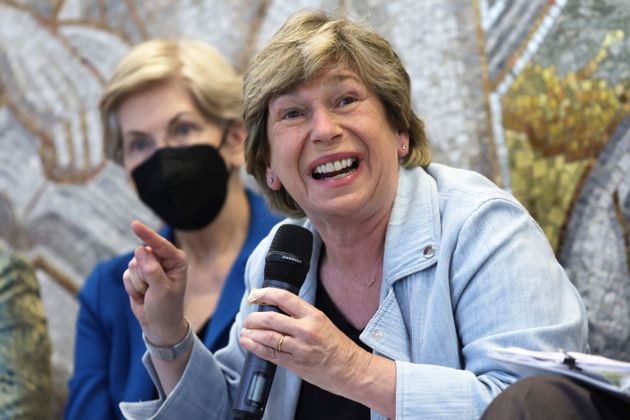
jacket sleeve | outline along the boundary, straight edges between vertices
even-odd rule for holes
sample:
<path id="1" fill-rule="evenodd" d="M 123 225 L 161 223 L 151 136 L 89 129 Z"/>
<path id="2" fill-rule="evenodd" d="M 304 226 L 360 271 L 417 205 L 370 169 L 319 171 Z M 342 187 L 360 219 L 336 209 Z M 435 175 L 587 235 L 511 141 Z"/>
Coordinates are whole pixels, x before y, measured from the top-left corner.
<path id="1" fill-rule="evenodd" d="M 146 352 L 143 358 L 143 362 L 159 392 L 160 400 L 136 403 L 124 402 L 119 405 L 123 414 L 127 419 L 147 419 L 196 418 L 229 420 L 233 419 L 232 412 L 233 400 L 239 384 L 241 371 L 245 361 L 246 353 L 239 343 L 240 332 L 243 321 L 252 310 L 252 305 L 248 304 L 245 295 L 241 301 L 240 309 L 230 330 L 228 345 L 214 354 L 209 350 L 196 338 L 189 361 L 179 382 L 169 395 L 165 398 L 158 376 L 153 367 L 150 356 Z M 245 272 L 246 286 L 246 295 L 251 289 L 251 281 L 262 281 L 262 273 L 264 261 L 264 252 L 268 247 L 268 240 L 264 240 L 251 255 L 247 263 Z"/>
<path id="2" fill-rule="evenodd" d="M 460 369 L 428 364 L 397 362 L 396 419 L 434 418 L 479 418 L 488 403 L 503 389 L 516 380 L 514 375 L 489 356 L 493 347 L 517 346 L 534 350 L 555 351 L 560 348 L 581 351 L 587 351 L 587 329 L 585 309 L 580 297 L 558 262 L 543 232 L 523 208 L 511 200 L 500 198 L 487 201 L 452 226 L 444 226 L 443 247 L 440 251 L 441 266 L 436 279 L 440 282 L 440 272 L 449 291 L 453 321 L 458 332 L 453 341 L 459 346 Z"/>
<path id="3" fill-rule="evenodd" d="M 196 336 L 191 355 L 181 379 L 169 395 L 165 397 L 159 378 L 155 370 L 148 352 L 143 355 L 143 363 L 159 392 L 159 399 L 154 401 L 134 403 L 124 402 L 119 405 L 125 419 L 170 419 L 175 418 L 232 420 L 232 402 L 239 383 L 241 370 L 245 360 L 245 353 L 238 343 L 242 321 L 243 306 L 230 331 L 230 340 L 228 346 L 212 354 Z M 249 306 L 244 298 L 243 305 Z"/>
<path id="4" fill-rule="evenodd" d="M 118 418 L 119 414 L 114 411 L 114 406 L 109 390 L 109 364 L 111 348 L 111 339 L 109 330 L 104 326 L 99 314 L 99 280 L 102 271 L 101 266 L 97 266 L 87 279 L 79 295 L 80 306 L 76 330 L 74 362 L 74 372 L 69 384 L 69 394 L 65 410 L 65 416 L 66 420 L 81 419 L 111 419 Z"/>

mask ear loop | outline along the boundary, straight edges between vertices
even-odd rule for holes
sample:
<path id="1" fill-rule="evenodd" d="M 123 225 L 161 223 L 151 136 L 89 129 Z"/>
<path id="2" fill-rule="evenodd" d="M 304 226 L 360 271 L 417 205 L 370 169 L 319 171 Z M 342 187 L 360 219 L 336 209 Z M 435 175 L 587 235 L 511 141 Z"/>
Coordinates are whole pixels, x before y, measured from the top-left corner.
<path id="1" fill-rule="evenodd" d="M 223 125 L 221 138 L 219 146 L 218 145 L 217 150 L 219 150 L 224 146 L 227 141 L 227 138 L 229 134 L 229 130 L 231 125 L 232 125 L 232 121 L 230 120 L 224 120 Z"/>
<path id="2" fill-rule="evenodd" d="M 222 126 L 223 125 L 221 138 L 220 143 L 216 150 L 220 151 L 227 142 L 228 137 L 230 128 L 233 123 L 233 120 L 223 120 Z M 231 166 L 233 165 L 229 165 L 232 167 L 228 168 L 230 172 L 231 173 L 239 169 L 236 167 Z"/>

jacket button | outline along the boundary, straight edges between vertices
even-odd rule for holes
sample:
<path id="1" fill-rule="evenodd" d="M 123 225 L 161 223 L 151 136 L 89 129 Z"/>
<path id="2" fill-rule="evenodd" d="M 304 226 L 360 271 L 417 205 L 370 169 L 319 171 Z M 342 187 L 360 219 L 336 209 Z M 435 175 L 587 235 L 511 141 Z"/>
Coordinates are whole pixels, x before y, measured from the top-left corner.
<path id="1" fill-rule="evenodd" d="M 431 245 L 429 245 L 425 247 L 423 251 L 423 256 L 428 259 L 429 258 L 433 257 L 435 254 L 435 250 L 433 246 Z"/>

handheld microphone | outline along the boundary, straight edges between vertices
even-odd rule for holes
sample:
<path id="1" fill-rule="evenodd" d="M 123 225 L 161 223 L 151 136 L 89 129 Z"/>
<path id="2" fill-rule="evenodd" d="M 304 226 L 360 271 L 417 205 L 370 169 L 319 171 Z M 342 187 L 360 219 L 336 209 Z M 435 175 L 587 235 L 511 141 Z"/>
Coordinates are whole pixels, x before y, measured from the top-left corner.
<path id="1" fill-rule="evenodd" d="M 263 287 L 276 287 L 297 294 L 304 281 L 309 270 L 313 241 L 311 231 L 299 226 L 290 224 L 280 226 L 273 239 L 265 260 Z M 248 353 L 242 373 L 236 400 L 233 410 L 234 419 L 241 420 L 259 420 L 263 416 L 276 368 L 275 364 L 260 358 L 252 353 Z M 260 305 L 259 312 L 273 311 L 283 313 L 278 307 L 270 305 Z"/>

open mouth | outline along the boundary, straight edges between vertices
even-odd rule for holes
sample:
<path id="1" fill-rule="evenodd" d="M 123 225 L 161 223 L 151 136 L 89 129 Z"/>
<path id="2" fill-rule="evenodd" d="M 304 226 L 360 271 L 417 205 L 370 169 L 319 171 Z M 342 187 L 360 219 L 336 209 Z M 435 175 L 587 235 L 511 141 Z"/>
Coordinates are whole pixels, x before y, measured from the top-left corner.
<path id="1" fill-rule="evenodd" d="M 357 158 L 346 158 L 320 165 L 315 168 L 312 175 L 314 179 L 321 180 L 337 179 L 348 175 L 357 170 L 359 162 Z"/>

